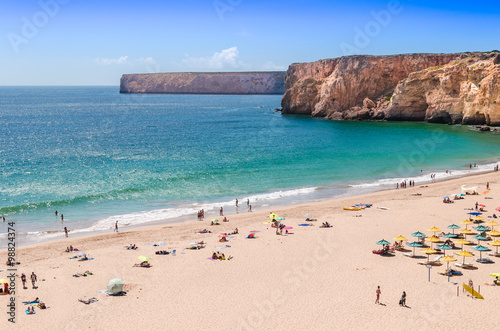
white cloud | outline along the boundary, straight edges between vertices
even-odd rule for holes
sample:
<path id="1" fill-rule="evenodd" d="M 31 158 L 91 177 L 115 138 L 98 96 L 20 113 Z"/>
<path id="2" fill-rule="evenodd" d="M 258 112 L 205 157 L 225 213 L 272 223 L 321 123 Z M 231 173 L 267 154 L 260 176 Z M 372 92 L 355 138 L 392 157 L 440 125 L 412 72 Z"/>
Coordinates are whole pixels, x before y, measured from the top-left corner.
<path id="1" fill-rule="evenodd" d="M 159 72 L 159 65 L 152 57 L 148 57 L 135 59 L 131 59 L 127 56 L 122 56 L 117 58 L 96 58 L 95 61 L 98 65 L 110 66 L 111 65 L 140 65 L 145 66 L 148 72 Z"/>
<path id="2" fill-rule="evenodd" d="M 186 54 L 182 62 L 186 64 L 190 68 L 205 69 L 203 70 L 214 69 L 220 70 L 223 69 L 240 69 L 245 67 L 242 61 L 238 59 L 239 53 L 237 47 L 230 47 L 232 48 L 225 49 L 220 52 L 216 52 L 215 54 L 210 57 L 192 57 Z"/>
<path id="3" fill-rule="evenodd" d="M 97 64 L 102 65 L 119 65 L 130 64 L 129 59 L 128 61 L 128 56 L 122 56 L 118 58 L 96 58 L 95 61 Z"/>
<path id="4" fill-rule="evenodd" d="M 272 61 L 268 61 L 262 66 L 261 70 L 268 71 L 283 71 L 287 69 L 287 67 L 286 66 L 278 65 L 274 64 Z"/>

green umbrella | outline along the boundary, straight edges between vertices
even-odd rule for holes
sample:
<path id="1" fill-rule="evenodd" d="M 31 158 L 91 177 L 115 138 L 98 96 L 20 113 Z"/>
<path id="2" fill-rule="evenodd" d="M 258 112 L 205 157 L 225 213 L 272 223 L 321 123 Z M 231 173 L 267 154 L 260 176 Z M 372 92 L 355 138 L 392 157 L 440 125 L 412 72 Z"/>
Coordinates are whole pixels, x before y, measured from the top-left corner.
<path id="1" fill-rule="evenodd" d="M 481 232 L 486 231 L 490 230 L 489 229 L 488 227 L 481 225 L 478 226 L 473 228 L 476 230 Z"/>
<path id="2" fill-rule="evenodd" d="M 422 247 L 423 245 L 421 243 L 417 242 L 410 242 L 412 243 L 408 243 L 407 246 L 412 247 L 413 247 L 413 255 L 415 255 L 415 247 Z"/>
<path id="3" fill-rule="evenodd" d="M 452 247 L 448 245 L 444 244 L 437 246 L 436 248 L 444 250 L 448 250 L 453 248 Z"/>
<path id="4" fill-rule="evenodd" d="M 453 238 L 457 237 L 457 235 L 450 233 L 448 233 L 444 235 L 441 237 L 448 238 Z"/>
<path id="5" fill-rule="evenodd" d="M 411 234 L 411 235 L 415 237 L 425 237 L 425 234 L 420 232 L 421 231 L 418 231 Z"/>
<path id="6" fill-rule="evenodd" d="M 125 284 L 123 280 L 119 278 L 113 278 L 115 279 L 111 279 L 108 283 L 107 288 L 110 293 L 115 294 L 122 292 Z"/>
<path id="7" fill-rule="evenodd" d="M 482 259 L 481 253 L 483 252 L 481 251 L 490 251 L 490 249 L 486 247 L 479 245 L 475 247 L 472 249 L 480 252 L 480 259 Z"/>
<path id="8" fill-rule="evenodd" d="M 391 243 L 383 239 L 379 241 L 375 244 L 380 245 L 388 245 Z"/>

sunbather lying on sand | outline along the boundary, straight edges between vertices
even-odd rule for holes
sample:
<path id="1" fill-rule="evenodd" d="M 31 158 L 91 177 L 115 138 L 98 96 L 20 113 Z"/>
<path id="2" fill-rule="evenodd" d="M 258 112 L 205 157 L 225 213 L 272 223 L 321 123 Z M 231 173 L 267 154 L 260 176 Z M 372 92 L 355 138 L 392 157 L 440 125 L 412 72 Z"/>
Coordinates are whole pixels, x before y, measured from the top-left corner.
<path id="1" fill-rule="evenodd" d="M 211 233 L 211 231 L 209 231 L 206 229 L 200 231 L 197 233 L 203 234 L 207 233 Z"/>
<path id="2" fill-rule="evenodd" d="M 95 302 L 99 301 L 98 300 L 98 299 L 94 297 L 86 300 L 79 299 L 77 300 L 85 304 L 89 304 Z"/>
<path id="3" fill-rule="evenodd" d="M 307 218 L 306 217 L 305 221 L 317 221 L 317 219 Z"/>
<path id="4" fill-rule="evenodd" d="M 323 221 L 322 226 L 319 227 L 323 228 L 327 228 L 332 227 L 328 222 L 324 222 Z"/>
<path id="5" fill-rule="evenodd" d="M 153 266 L 148 263 L 150 262 L 145 261 L 143 262 L 142 262 L 138 264 L 134 264 L 134 267 L 143 267 L 148 268 Z"/>
<path id="6" fill-rule="evenodd" d="M 138 248 L 135 244 L 131 244 L 128 246 L 126 246 L 127 250 L 136 250 Z"/>

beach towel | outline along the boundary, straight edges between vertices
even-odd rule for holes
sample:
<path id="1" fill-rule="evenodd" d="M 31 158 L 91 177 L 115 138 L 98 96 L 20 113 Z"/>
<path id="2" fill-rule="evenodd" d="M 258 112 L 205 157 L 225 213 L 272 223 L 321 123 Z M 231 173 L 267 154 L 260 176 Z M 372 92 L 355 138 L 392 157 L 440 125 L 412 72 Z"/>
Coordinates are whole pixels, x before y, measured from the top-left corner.
<path id="1" fill-rule="evenodd" d="M 232 247 L 230 245 L 226 245 L 224 246 L 218 246 L 215 248 L 221 249 L 228 248 Z"/>
<path id="2" fill-rule="evenodd" d="M 29 311 L 27 310 L 25 310 L 26 315 L 30 315 Z M 32 314 L 36 314 L 36 312 L 34 309 Z"/>
<path id="3" fill-rule="evenodd" d="M 299 226 L 313 226 L 313 224 L 305 223 L 303 224 L 299 224 Z"/>
<path id="4" fill-rule="evenodd" d="M 23 302 L 23 304 L 28 305 L 36 305 L 41 302 L 39 301 L 41 300 L 37 300 L 35 301 L 29 301 Z"/>

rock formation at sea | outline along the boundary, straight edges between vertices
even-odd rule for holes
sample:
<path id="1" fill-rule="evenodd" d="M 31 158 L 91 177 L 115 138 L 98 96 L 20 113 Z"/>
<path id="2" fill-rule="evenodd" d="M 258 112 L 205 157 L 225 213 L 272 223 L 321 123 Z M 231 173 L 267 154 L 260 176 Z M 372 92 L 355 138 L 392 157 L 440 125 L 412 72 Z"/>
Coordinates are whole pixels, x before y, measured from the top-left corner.
<path id="1" fill-rule="evenodd" d="M 230 72 L 208 73 L 192 73 L 185 72 L 181 73 L 164 73 L 142 74 L 126 74 L 122 76 L 120 83 L 120 93 L 176 93 L 199 94 L 283 94 L 285 90 L 284 85 L 285 72 Z"/>
<path id="2" fill-rule="evenodd" d="M 285 80 L 286 91 L 282 99 L 282 112 L 286 114 L 303 114 L 339 120 L 399 120 L 424 121 L 440 123 L 500 125 L 500 51 L 452 54 L 410 54 L 383 56 L 352 56 L 322 60 L 310 63 L 297 63 L 290 65 Z"/>

